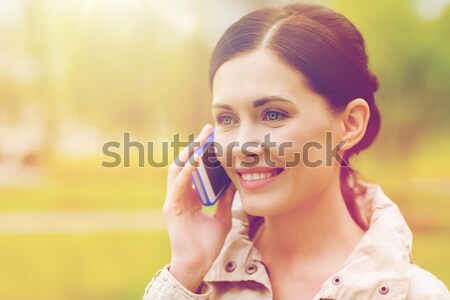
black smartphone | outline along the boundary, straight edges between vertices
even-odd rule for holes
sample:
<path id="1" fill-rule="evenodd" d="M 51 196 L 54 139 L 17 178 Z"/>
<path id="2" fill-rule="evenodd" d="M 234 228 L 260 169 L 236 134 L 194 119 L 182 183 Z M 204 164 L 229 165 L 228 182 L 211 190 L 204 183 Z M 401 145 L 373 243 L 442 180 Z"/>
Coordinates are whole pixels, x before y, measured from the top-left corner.
<path id="1" fill-rule="evenodd" d="M 229 178 L 219 160 L 217 159 L 214 146 L 214 128 L 212 133 L 208 136 L 204 145 L 195 151 L 195 154 L 201 156 L 198 167 L 195 170 L 191 175 L 191 178 L 195 189 L 201 202 L 204 206 L 210 206 L 215 204 L 220 198 L 223 193 L 231 182 L 230 178 Z"/>

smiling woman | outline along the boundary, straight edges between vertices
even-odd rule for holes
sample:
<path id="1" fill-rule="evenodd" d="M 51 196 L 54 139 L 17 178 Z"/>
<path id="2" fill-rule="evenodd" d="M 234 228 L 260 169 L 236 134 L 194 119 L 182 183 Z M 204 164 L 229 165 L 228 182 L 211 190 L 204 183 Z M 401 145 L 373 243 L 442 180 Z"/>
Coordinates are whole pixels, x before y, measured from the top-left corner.
<path id="1" fill-rule="evenodd" d="M 210 70 L 210 83 L 213 94 L 212 108 L 215 119 L 215 142 L 222 145 L 254 143 L 252 148 L 233 147 L 231 156 L 218 157 L 232 183 L 219 201 L 215 215 L 204 214 L 188 177 L 195 167 L 185 148 L 178 159 L 187 163 L 182 167 L 172 164 L 168 174 L 168 187 L 164 210 L 172 251 L 172 261 L 158 272 L 146 289 L 144 299 L 209 299 L 213 300 L 236 299 L 333 299 L 338 300 L 361 299 L 450 299 L 446 286 L 432 274 L 416 265 L 411 256 L 412 234 L 399 209 L 383 192 L 380 186 L 359 180 L 349 165 L 349 157 L 369 147 L 377 136 L 381 119 L 373 96 L 378 88 L 377 79 L 369 69 L 363 37 L 351 22 L 342 15 L 320 5 L 306 4 L 293 4 L 278 8 L 267 8 L 250 13 L 232 25 L 220 39 L 212 55 Z M 312 166 L 305 164 L 288 165 L 298 153 L 319 164 Z M 197 139 L 202 144 L 213 129 L 207 124 Z M 247 163 L 256 159 L 258 164 L 249 167 Z M 343 161 L 332 160 L 338 152 Z M 269 156 L 274 164 L 270 165 L 263 158 Z M 328 144 L 339 145 L 329 152 Z M 263 138 L 270 134 L 270 145 Z M 289 141 L 290 147 L 280 146 Z"/>
<path id="2" fill-rule="evenodd" d="M 334 198 L 339 194 L 339 168 L 326 166 L 311 168 L 302 165 L 286 168 L 287 162 L 292 162 L 296 153 L 301 153 L 304 145 L 313 142 L 322 145 L 308 152 L 310 161 L 326 161 L 326 148 L 322 146 L 326 143 L 326 132 L 331 132 L 335 141 L 344 139 L 348 142 L 341 150 L 346 150 L 360 138 L 365 127 L 369 116 L 367 104 L 363 99 L 355 99 L 348 107 L 348 113 L 331 113 L 325 97 L 310 89 L 306 83 L 306 78 L 293 68 L 288 68 L 270 51 L 265 48 L 258 49 L 242 54 L 224 63 L 215 74 L 213 90 L 214 98 L 213 104 L 226 102 L 235 109 L 223 109 L 214 111 L 219 120 L 216 124 L 216 141 L 223 146 L 235 141 L 241 145 L 249 141 L 262 142 L 262 137 L 269 133 L 273 144 L 280 145 L 286 141 L 292 142 L 293 147 L 285 148 L 281 156 L 278 147 L 272 147 L 270 155 L 277 164 L 278 168 L 285 168 L 284 172 L 279 173 L 277 182 L 256 191 L 249 192 L 236 186 L 242 198 L 245 211 L 253 215 L 266 216 L 268 211 L 275 215 L 279 214 L 285 209 L 282 201 L 275 202 L 270 199 L 285 199 L 290 208 L 299 206 L 298 195 L 302 195 L 304 205 L 308 205 L 309 201 L 317 202 L 317 194 L 327 191 L 328 195 Z M 282 99 L 293 99 L 288 101 L 275 101 L 253 102 L 253 99 L 267 99 L 273 94 Z M 246 155 L 235 150 L 235 165 L 246 159 Z M 227 116 L 231 120 L 226 124 L 219 119 Z M 235 172 L 229 171 L 230 178 L 236 177 Z M 270 121 L 267 117 L 267 113 L 274 115 Z M 341 201 L 328 201 L 328 203 L 345 203 Z M 224 165 L 229 166 L 233 164 L 224 160 Z M 272 186 L 276 184 L 284 185 L 277 188 Z M 351 121 L 355 122 L 355 126 L 349 126 Z M 295 195 L 295 201 L 289 201 Z M 342 212 L 347 210 L 342 206 Z M 263 152 L 257 155 L 263 156 Z M 267 203 L 262 199 L 268 199 Z M 273 207 L 265 207 L 266 204 Z M 266 214 L 261 210 L 267 210 Z"/>

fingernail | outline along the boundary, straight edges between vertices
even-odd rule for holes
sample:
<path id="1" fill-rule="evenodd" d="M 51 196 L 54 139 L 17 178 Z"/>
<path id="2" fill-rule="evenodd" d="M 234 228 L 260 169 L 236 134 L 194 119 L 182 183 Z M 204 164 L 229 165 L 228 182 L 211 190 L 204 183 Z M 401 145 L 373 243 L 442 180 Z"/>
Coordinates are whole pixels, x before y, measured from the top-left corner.
<path id="1" fill-rule="evenodd" d="M 208 123 L 203 127 L 203 130 L 205 130 L 212 125 Z"/>

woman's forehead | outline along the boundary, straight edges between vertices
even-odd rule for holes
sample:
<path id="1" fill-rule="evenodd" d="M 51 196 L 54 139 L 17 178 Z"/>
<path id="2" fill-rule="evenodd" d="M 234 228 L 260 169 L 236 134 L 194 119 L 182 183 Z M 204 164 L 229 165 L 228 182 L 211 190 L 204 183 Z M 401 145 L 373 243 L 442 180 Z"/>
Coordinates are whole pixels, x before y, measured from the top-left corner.
<path id="1" fill-rule="evenodd" d="M 263 99 L 270 99 L 277 98 L 289 100 L 298 105 L 307 100 L 312 98 L 321 97 L 310 89 L 305 78 L 301 73 L 296 71 L 289 67 L 267 51 L 258 50 L 253 52 L 242 54 L 226 62 L 217 70 L 213 83 L 213 107 L 222 104 L 255 106 L 253 102 Z"/>

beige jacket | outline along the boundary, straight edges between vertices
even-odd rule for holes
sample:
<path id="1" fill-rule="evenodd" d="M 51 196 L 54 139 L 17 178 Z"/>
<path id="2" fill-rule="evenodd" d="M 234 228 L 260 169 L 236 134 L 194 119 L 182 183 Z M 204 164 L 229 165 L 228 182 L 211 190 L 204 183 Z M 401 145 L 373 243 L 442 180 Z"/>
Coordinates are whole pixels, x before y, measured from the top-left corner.
<path id="1" fill-rule="evenodd" d="M 362 182 L 368 187 L 366 193 L 356 199 L 358 210 L 368 229 L 341 269 L 326 280 L 313 300 L 328 299 L 343 300 L 450 300 L 449 292 L 444 283 L 431 274 L 414 263 L 411 256 L 412 234 L 399 209 L 383 192 L 378 185 Z M 223 249 L 204 279 L 196 295 L 183 287 L 170 273 L 167 265 L 157 273 L 145 290 L 143 300 L 269 300 L 273 299 L 270 279 L 260 255 L 253 245 L 252 238 L 263 221 L 263 218 L 249 215 L 244 212 L 238 193 L 236 193 L 232 210 L 233 218 L 232 227 L 225 241 Z"/>

